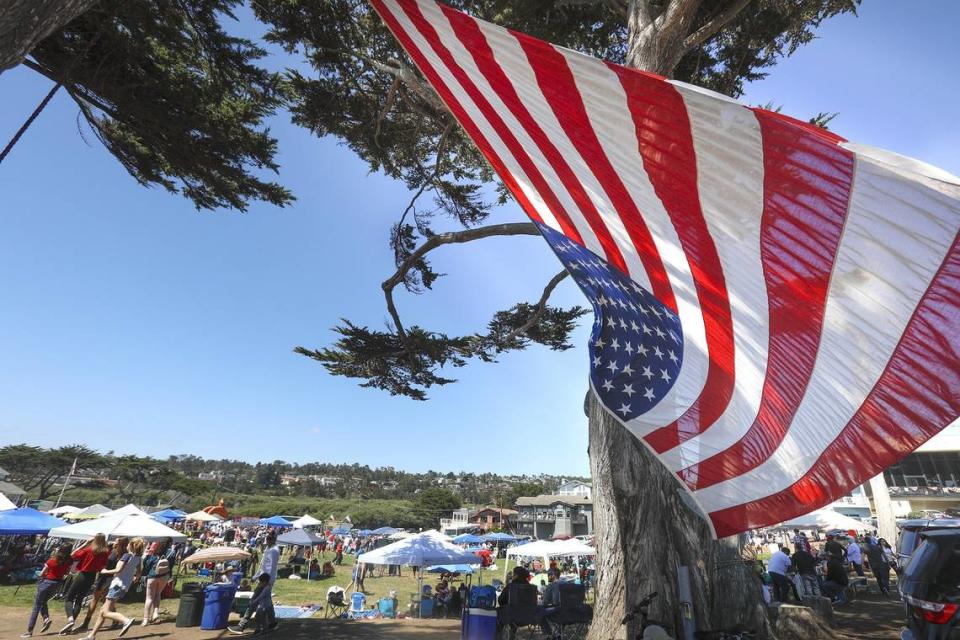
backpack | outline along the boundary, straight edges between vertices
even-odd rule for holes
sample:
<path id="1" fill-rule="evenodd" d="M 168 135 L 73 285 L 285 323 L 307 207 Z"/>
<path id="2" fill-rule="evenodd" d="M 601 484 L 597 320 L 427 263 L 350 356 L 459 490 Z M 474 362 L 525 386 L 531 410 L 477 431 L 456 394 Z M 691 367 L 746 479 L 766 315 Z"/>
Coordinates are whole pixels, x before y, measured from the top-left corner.
<path id="1" fill-rule="evenodd" d="M 469 608 L 476 608 L 493 609 L 496 605 L 496 590 L 493 586 L 487 585 L 482 586 L 475 586 L 471 589 L 468 600 Z"/>
<path id="2" fill-rule="evenodd" d="M 155 566 L 154 572 L 156 576 L 164 576 L 168 574 L 170 570 L 170 566 L 169 561 L 164 557 L 160 557 Z"/>

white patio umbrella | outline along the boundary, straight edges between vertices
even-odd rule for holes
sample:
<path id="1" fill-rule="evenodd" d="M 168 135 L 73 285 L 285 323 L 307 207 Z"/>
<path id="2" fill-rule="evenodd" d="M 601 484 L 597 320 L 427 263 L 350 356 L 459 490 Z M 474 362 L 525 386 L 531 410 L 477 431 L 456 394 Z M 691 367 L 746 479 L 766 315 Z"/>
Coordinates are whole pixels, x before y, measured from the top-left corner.
<path id="1" fill-rule="evenodd" d="M 53 509 L 49 510 L 47 513 L 54 516 L 61 516 L 76 513 L 82 510 L 80 508 L 68 505 L 66 505 Z"/>
<path id="2" fill-rule="evenodd" d="M 208 513 L 201 510 L 184 516 L 186 521 L 203 522 L 213 522 L 223 520 L 217 515 Z"/>
<path id="3" fill-rule="evenodd" d="M 250 558 L 251 554 L 237 547 L 221 546 L 203 549 L 198 551 L 182 561 L 181 565 L 196 564 L 201 564 L 211 562 L 217 563 L 235 560 L 242 560 Z"/>
<path id="4" fill-rule="evenodd" d="M 308 514 L 304 514 L 303 516 L 295 520 L 291 523 L 294 528 L 303 528 L 309 526 L 323 525 L 322 521 L 313 517 Z"/>
<path id="5" fill-rule="evenodd" d="M 60 538 L 80 540 L 90 540 L 98 533 L 103 533 L 109 539 L 124 537 L 132 538 L 141 537 L 148 541 L 162 540 L 168 537 L 176 542 L 186 540 L 186 536 L 158 522 L 149 516 L 127 515 L 101 517 L 51 529 L 48 536 L 52 538 Z"/>

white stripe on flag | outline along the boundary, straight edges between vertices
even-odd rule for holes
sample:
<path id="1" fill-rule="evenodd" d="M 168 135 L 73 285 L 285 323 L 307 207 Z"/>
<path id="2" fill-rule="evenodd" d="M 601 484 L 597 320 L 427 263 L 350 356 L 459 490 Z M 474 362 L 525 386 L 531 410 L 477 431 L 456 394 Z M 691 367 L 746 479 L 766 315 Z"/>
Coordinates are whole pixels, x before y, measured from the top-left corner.
<path id="1" fill-rule="evenodd" d="M 739 104 L 690 89 L 689 85 L 673 83 L 686 105 L 691 125 L 697 161 L 698 188 L 703 216 L 716 247 L 726 284 L 734 330 L 734 347 L 735 387 L 730 402 L 716 423 L 678 447 L 661 455 L 662 462 L 674 471 L 680 470 L 732 445 L 742 438 L 756 419 L 765 380 L 769 334 L 768 302 L 760 248 L 760 236 L 764 207 L 764 161 L 761 131 L 753 111 Z"/>
<path id="2" fill-rule="evenodd" d="M 858 156 L 850 207 L 827 299 L 823 333 L 811 382 L 786 437 L 774 454 L 752 472 L 695 492 L 695 498 L 711 512 L 756 500 L 783 490 L 803 476 L 856 413 L 882 373 L 927 286 L 939 268 L 960 227 L 955 204 L 960 195 L 960 189 L 912 174 L 907 176 L 866 157 Z"/>

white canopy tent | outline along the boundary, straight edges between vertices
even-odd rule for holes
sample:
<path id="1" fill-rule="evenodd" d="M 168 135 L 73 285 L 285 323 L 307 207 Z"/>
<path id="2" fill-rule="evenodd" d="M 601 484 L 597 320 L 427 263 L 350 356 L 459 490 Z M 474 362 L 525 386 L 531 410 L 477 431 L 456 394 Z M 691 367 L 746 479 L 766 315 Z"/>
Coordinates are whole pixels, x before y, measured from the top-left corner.
<path id="1" fill-rule="evenodd" d="M 97 518 L 112 510 L 102 504 L 94 504 L 73 513 L 65 514 L 64 519 L 73 520 L 80 520 Z"/>
<path id="2" fill-rule="evenodd" d="M 396 541 L 407 539 L 417 535 L 410 532 L 399 531 L 395 533 L 388 536 L 387 540 L 398 540 Z M 444 534 L 434 531 L 438 535 L 442 536 Z"/>
<path id="3" fill-rule="evenodd" d="M 220 516 L 199 510 L 184 517 L 185 521 L 202 522 L 214 522 L 223 520 Z"/>
<path id="4" fill-rule="evenodd" d="M 109 539 L 124 537 L 132 538 L 141 537 L 148 541 L 162 540 L 168 537 L 175 542 L 186 540 L 186 536 L 166 526 L 147 516 L 129 515 L 99 517 L 74 524 L 54 528 L 49 531 L 49 537 L 82 540 L 90 540 L 98 533 L 103 533 Z"/>
<path id="5" fill-rule="evenodd" d="M 2 493 L 0 493 L 0 511 L 5 511 L 15 509 L 17 508 L 16 504 L 10 500 Z M 56 515 L 55 513 L 50 515 Z"/>
<path id="6" fill-rule="evenodd" d="M 49 510 L 47 513 L 54 516 L 61 516 L 76 513 L 82 510 L 81 509 L 73 506 L 66 505 L 64 506 Z"/>
<path id="7" fill-rule="evenodd" d="M 310 514 L 304 514 L 303 516 L 295 520 L 291 523 L 294 528 L 304 528 L 309 526 L 313 526 L 322 525 L 322 521 L 309 515 Z"/>
<path id="8" fill-rule="evenodd" d="M 820 509 L 807 514 L 791 519 L 780 524 L 776 529 L 828 530 L 832 529 L 851 530 L 861 532 L 873 529 L 870 525 L 830 509 Z"/>
<path id="9" fill-rule="evenodd" d="M 143 516 L 149 516 L 149 514 L 132 504 L 128 504 L 123 507 L 101 514 L 99 517 L 124 516 L 130 515 Z"/>
<path id="10" fill-rule="evenodd" d="M 579 568 L 579 557 L 596 556 L 596 549 L 576 539 L 550 541 L 542 540 L 507 548 L 507 557 L 543 558 L 544 568 L 549 564 L 549 558 L 575 556 Z M 507 567 L 505 563 L 504 572 L 504 582 L 506 580 Z"/>
<path id="11" fill-rule="evenodd" d="M 577 539 L 569 539 L 567 540 L 561 540 L 553 542 L 554 549 L 551 554 L 553 556 L 596 556 L 596 549 Z"/>
<path id="12" fill-rule="evenodd" d="M 479 564 L 479 559 L 475 554 L 468 552 L 449 542 L 444 535 L 435 530 L 431 530 L 418 534 L 414 534 L 406 538 L 377 549 L 359 555 L 356 562 L 371 564 L 406 565 L 422 567 L 445 564 Z"/>

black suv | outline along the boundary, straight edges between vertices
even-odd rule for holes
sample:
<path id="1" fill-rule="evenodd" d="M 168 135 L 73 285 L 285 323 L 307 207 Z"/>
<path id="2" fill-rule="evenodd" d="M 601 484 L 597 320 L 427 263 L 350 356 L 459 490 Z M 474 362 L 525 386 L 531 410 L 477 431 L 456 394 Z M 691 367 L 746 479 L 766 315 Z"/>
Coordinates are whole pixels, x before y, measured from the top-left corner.
<path id="1" fill-rule="evenodd" d="M 900 581 L 900 591 L 904 599 L 908 627 L 901 632 L 901 640 L 960 640 L 960 528 L 921 532 L 921 543 L 913 553 Z"/>
<path id="2" fill-rule="evenodd" d="M 897 521 L 899 532 L 897 550 L 897 560 L 898 572 L 907 566 L 913 552 L 920 543 L 920 536 L 923 532 L 944 529 L 960 529 L 960 519 L 954 518 L 942 518 L 938 519 L 914 519 Z"/>

